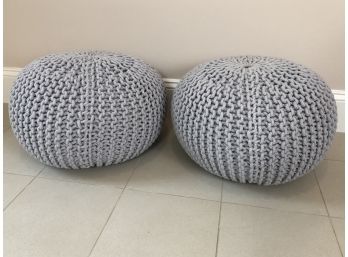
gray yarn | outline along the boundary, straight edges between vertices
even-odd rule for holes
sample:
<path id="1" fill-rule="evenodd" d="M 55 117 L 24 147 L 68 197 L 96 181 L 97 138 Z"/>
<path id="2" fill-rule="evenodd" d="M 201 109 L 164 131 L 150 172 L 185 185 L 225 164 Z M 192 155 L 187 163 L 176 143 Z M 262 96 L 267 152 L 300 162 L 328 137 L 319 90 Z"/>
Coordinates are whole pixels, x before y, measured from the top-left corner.
<path id="1" fill-rule="evenodd" d="M 145 151 L 154 141 L 160 132 L 164 110 L 165 98 L 163 82 L 158 72 L 142 61 L 125 55 L 116 54 L 105 52 L 79 52 L 45 56 L 35 61 L 25 67 L 18 77 L 11 92 L 10 103 L 10 117 L 11 125 L 15 135 L 22 146 L 31 154 L 42 162 L 51 166 L 76 169 L 120 163 L 133 158 Z"/>
<path id="2" fill-rule="evenodd" d="M 175 90 L 172 105 L 172 115 L 174 127 L 179 141 L 190 157 L 202 167 L 214 174 L 233 181 L 266 185 L 279 184 L 291 181 L 305 174 L 314 168 L 322 159 L 332 140 L 336 129 L 337 115 L 335 101 L 332 92 L 316 73 L 302 66 L 283 59 L 253 56 L 242 56 L 219 59 L 198 66 L 186 75 Z"/>

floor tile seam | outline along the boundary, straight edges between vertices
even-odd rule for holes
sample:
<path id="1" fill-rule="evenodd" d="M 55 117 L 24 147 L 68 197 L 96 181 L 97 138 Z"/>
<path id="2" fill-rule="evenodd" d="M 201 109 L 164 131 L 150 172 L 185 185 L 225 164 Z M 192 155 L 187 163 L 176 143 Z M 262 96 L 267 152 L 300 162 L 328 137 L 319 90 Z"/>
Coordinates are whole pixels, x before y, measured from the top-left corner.
<path id="1" fill-rule="evenodd" d="M 92 254 L 100 238 L 105 230 L 105 229 L 111 218 L 116 209 L 118 204 L 124 193 L 128 184 L 133 176 L 135 172 L 136 167 L 137 167 L 140 160 L 139 159 L 132 170 L 131 174 L 127 180 L 127 181 L 121 192 L 116 201 L 113 207 L 108 216 L 106 221 L 103 226 L 94 243 L 93 244 L 89 253 L 87 256 L 90 257 Z"/>
<path id="2" fill-rule="evenodd" d="M 346 217 L 332 216 L 331 216 L 329 215 L 330 218 L 335 219 L 343 220 L 344 222 L 345 218 Z"/>
<path id="3" fill-rule="evenodd" d="M 257 208 L 266 209 L 283 212 L 285 213 L 296 214 L 300 214 L 313 216 L 324 217 L 328 218 L 331 216 L 322 214 L 305 212 L 298 211 L 294 211 L 281 209 L 263 206 L 259 206 L 234 202 L 221 201 L 222 204 L 227 204 L 241 206 L 252 207 Z M 211 202 L 220 203 L 220 201 L 216 200 L 207 199 L 189 196 L 178 195 L 176 194 L 172 194 L 160 192 L 149 191 L 133 188 L 131 188 L 127 187 L 126 190 L 134 191 L 138 192 L 154 194 L 169 196 L 178 197 L 182 198 L 198 200 Z"/>
<path id="4" fill-rule="evenodd" d="M 344 256 L 343 253 L 343 252 L 339 244 L 338 238 L 335 230 L 333 224 L 332 220 L 330 216 L 326 201 L 320 185 L 319 180 L 317 176 L 316 171 L 314 171 L 314 175 L 317 183 L 319 187 L 320 193 L 326 209 L 326 211 L 328 215 L 330 225 L 336 241 L 336 243 L 338 247 L 342 257 Z"/>
<path id="5" fill-rule="evenodd" d="M 290 214 L 299 214 L 311 216 L 322 217 L 327 218 L 331 218 L 329 217 L 331 216 L 322 214 L 305 212 L 299 211 L 295 211 L 282 209 L 269 207 L 265 206 L 260 206 L 248 204 L 246 204 L 235 202 L 222 201 L 222 204 L 224 204 L 240 206 L 250 207 L 264 209 L 270 210 L 277 211 Z"/>
<path id="6" fill-rule="evenodd" d="M 202 198 L 191 196 L 186 196 L 177 194 L 173 194 L 161 192 L 146 190 L 139 189 L 137 188 L 127 187 L 126 190 L 139 192 L 153 194 L 168 196 L 172 196 L 175 197 L 191 199 L 205 201 L 213 202 L 217 203 L 221 202 L 219 200 L 215 200 Z"/>
<path id="7" fill-rule="evenodd" d="M 337 162 L 345 163 L 345 160 L 341 160 L 329 159 L 323 159 L 323 161 Z"/>
<path id="8" fill-rule="evenodd" d="M 20 176 L 25 177 L 29 177 L 33 178 L 37 175 L 33 175 L 23 174 L 15 173 L 4 171 L 3 174 L 9 175 Z"/>
<path id="9" fill-rule="evenodd" d="M 46 167 L 42 167 L 42 168 L 38 173 L 37 175 L 33 177 L 31 176 L 32 178 L 27 185 L 25 185 L 21 191 L 3 208 L 3 212 L 5 212 L 8 207 L 24 192 L 26 188 L 28 188 L 41 173 L 44 169 Z"/>
<path id="10" fill-rule="evenodd" d="M 220 194 L 219 211 L 218 225 L 217 230 L 217 237 L 216 242 L 215 257 L 219 256 L 218 255 L 218 249 L 219 245 L 220 231 L 221 217 L 222 205 L 223 191 L 223 187 L 224 183 L 222 179 L 221 180 L 221 190 Z"/>
<path id="11" fill-rule="evenodd" d="M 124 189 L 124 186 L 120 186 L 107 184 L 97 183 L 92 183 L 82 182 L 73 180 L 58 178 L 47 177 L 41 176 L 37 178 L 46 180 L 55 181 L 71 183 L 82 185 L 85 185 L 99 187 L 108 187 L 118 189 Z"/>

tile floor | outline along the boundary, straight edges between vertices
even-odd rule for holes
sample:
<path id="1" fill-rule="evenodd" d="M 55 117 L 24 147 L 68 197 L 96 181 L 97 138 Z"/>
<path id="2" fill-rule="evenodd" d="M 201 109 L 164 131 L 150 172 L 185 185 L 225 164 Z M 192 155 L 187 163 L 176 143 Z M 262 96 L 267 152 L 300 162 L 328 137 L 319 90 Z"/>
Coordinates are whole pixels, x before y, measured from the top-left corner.
<path id="1" fill-rule="evenodd" d="M 202 170 L 184 154 L 167 123 L 165 131 L 154 146 L 138 158 L 120 165 L 81 171 L 69 171 L 51 168 L 41 164 L 31 158 L 20 148 L 8 126 L 4 125 L 4 251 L 6 257 L 83 257 L 136 256 L 167 257 L 176 256 L 223 257 L 228 256 L 249 257 L 290 256 L 297 257 L 344 256 L 344 134 L 337 134 L 333 145 L 326 158 L 314 172 L 292 183 L 274 187 L 262 187 L 250 185 L 243 185 L 225 181 Z"/>

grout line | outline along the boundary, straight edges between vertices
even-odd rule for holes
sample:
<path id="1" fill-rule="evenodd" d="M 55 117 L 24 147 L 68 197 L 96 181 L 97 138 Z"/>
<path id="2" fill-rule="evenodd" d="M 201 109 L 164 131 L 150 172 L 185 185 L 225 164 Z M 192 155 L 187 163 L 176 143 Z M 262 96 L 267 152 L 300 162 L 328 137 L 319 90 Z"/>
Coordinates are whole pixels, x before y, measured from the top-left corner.
<path id="1" fill-rule="evenodd" d="M 70 179 L 72 180 L 60 178 L 45 177 L 41 176 L 40 175 L 39 179 L 43 179 L 52 181 L 56 181 L 63 182 L 79 184 L 84 185 L 95 186 L 106 187 L 110 187 L 118 189 L 124 189 L 124 186 L 119 186 L 107 184 L 97 183 L 91 183 L 83 182 L 76 180 Z"/>
<path id="2" fill-rule="evenodd" d="M 264 209 L 272 210 L 282 212 L 295 214 L 299 214 L 313 216 L 325 217 L 327 218 L 330 216 L 323 214 L 310 213 L 304 212 L 287 210 L 274 208 L 263 206 L 259 206 L 247 204 L 232 202 L 221 201 L 221 202 L 221 203 L 239 206 L 250 207 Z M 196 197 L 179 195 L 166 193 L 157 192 L 141 190 L 133 188 L 128 187 L 127 190 L 135 191 L 139 192 L 155 194 L 171 196 L 185 198 L 199 200 L 214 202 L 219 203 L 220 201 L 216 200 L 206 199 Z M 331 218 L 335 218 L 337 217 L 333 217 Z"/>
<path id="3" fill-rule="evenodd" d="M 319 181 L 317 177 L 316 170 L 314 170 L 314 172 L 315 178 L 319 188 L 321 196 L 325 206 L 326 211 L 328 215 L 329 216 L 329 211 L 327 206 L 326 201 L 323 194 L 322 189 L 321 189 Z M 342 250 L 338 241 L 338 238 L 335 230 L 333 224 L 331 217 L 329 217 L 329 222 L 330 222 L 331 227 L 334 234 L 334 236 L 336 240 L 336 242 L 342 257 L 344 257 L 343 251 Z"/>
<path id="4" fill-rule="evenodd" d="M 331 216 L 329 215 L 330 218 L 335 219 L 345 220 L 345 217 Z"/>
<path id="5" fill-rule="evenodd" d="M 147 191 L 134 188 L 127 187 L 127 190 L 139 192 L 145 193 L 156 194 L 170 196 L 178 197 L 183 198 L 193 199 L 198 200 L 214 202 L 219 203 L 220 201 L 218 200 L 214 200 L 201 198 L 190 196 L 176 195 L 178 194 L 163 193 L 159 192 Z"/>
<path id="6" fill-rule="evenodd" d="M 215 257 L 219 256 L 218 255 L 219 238 L 220 236 L 220 228 L 221 218 L 222 202 L 223 186 L 224 183 L 222 179 L 221 180 L 221 191 L 220 198 L 219 211 L 218 226 L 217 235 L 216 246 Z"/>
<path id="7" fill-rule="evenodd" d="M 119 201 L 125 189 L 124 187 L 122 190 L 122 191 L 118 197 L 111 211 L 106 220 L 106 221 L 103 226 L 94 243 L 93 244 L 91 249 L 88 255 L 89 256 L 91 256 L 92 253 L 95 248 L 96 245 L 105 229 L 111 217 L 114 212 Z"/>
<path id="8" fill-rule="evenodd" d="M 21 174 L 17 173 L 10 172 L 6 171 L 4 171 L 3 174 L 10 175 L 19 176 L 30 177 L 34 178 L 36 175 Z"/>
<path id="9" fill-rule="evenodd" d="M 34 176 L 28 176 L 33 178 L 30 181 L 12 200 L 3 208 L 3 213 L 19 196 L 20 195 L 21 195 L 27 187 L 33 183 L 33 182 L 40 174 L 44 169 L 46 167 L 42 167 L 41 169 L 36 176 L 33 177 Z M 20 175 L 18 174 L 12 174 L 15 175 Z M 12 173 L 8 173 L 6 174 L 10 174 Z M 25 176 L 24 174 L 23 176 Z"/>
<path id="10" fill-rule="evenodd" d="M 327 206 L 326 201 L 323 195 L 322 189 L 321 189 L 320 185 L 316 172 L 316 170 L 312 171 L 314 172 L 314 176 L 320 192 L 325 208 L 328 216 L 330 216 L 329 213 L 328 207 Z"/>
<path id="11" fill-rule="evenodd" d="M 271 210 L 288 213 L 293 214 L 299 214 L 313 216 L 329 218 L 330 216 L 324 214 L 310 213 L 306 212 L 296 211 L 281 209 L 273 208 L 271 207 L 261 206 L 246 204 L 241 203 L 231 202 L 222 201 L 222 203 L 226 204 L 230 204 L 232 205 L 248 207 L 264 209 Z"/>
<path id="12" fill-rule="evenodd" d="M 336 162 L 341 162 L 345 163 L 345 160 L 340 160 L 328 159 L 324 159 L 321 161 L 325 161 Z"/>
<path id="13" fill-rule="evenodd" d="M 101 230 L 92 247 L 88 255 L 88 257 L 92 254 L 96 246 L 96 245 L 105 229 L 108 223 L 116 208 L 127 186 L 129 182 L 133 176 L 137 167 L 138 163 L 137 163 L 133 169 L 133 170 L 126 183 L 120 194 L 115 203 L 106 221 Z M 139 160 L 138 161 L 139 163 Z"/>

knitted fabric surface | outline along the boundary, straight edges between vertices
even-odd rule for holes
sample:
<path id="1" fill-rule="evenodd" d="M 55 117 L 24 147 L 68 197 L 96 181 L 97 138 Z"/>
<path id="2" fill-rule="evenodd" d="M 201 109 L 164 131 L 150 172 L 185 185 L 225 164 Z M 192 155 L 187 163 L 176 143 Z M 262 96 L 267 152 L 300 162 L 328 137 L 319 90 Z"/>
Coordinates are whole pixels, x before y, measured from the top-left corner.
<path id="1" fill-rule="evenodd" d="M 15 81 L 10 98 L 10 122 L 15 135 L 22 146 L 31 154 L 45 164 L 56 167 L 78 169 L 120 163 L 133 158 L 145 151 L 155 140 L 160 132 L 164 111 L 165 97 L 162 79 L 158 72 L 142 61 L 125 55 L 103 52 L 79 52 L 53 55 L 49 55 L 39 59 L 26 66 Z"/>
<path id="2" fill-rule="evenodd" d="M 311 170 L 320 162 L 332 141 L 336 128 L 337 117 L 335 100 L 331 91 L 324 81 L 314 72 L 302 66 L 283 59 L 253 56 L 243 56 L 218 59 L 198 66 L 188 73 L 179 84 L 173 95 L 172 110 L 172 117 L 176 134 L 180 143 L 190 157 L 202 167 L 214 174 L 233 181 L 244 183 L 255 183 L 261 185 L 269 185 L 280 184 L 291 181 L 305 174 Z"/>

